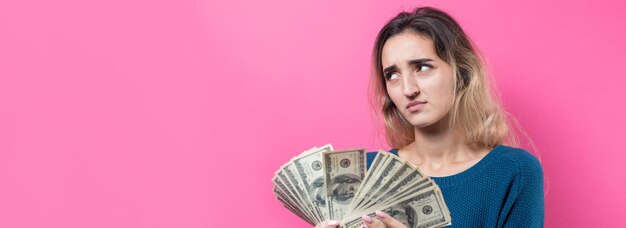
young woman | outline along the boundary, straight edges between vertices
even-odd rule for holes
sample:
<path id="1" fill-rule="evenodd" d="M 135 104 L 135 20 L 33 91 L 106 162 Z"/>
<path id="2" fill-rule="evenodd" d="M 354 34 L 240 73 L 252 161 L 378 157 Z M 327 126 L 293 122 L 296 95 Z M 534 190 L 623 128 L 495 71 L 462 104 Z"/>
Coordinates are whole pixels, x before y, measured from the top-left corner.
<path id="1" fill-rule="evenodd" d="M 456 21 L 446 13 L 430 7 L 420 7 L 411 12 L 402 12 L 386 24 L 379 33 L 373 51 L 373 76 L 372 81 L 374 100 L 383 115 L 387 141 L 394 149 L 390 151 L 418 167 L 439 185 L 451 214 L 452 227 L 543 227 L 544 217 L 543 172 L 539 160 L 526 151 L 515 147 L 516 138 L 512 132 L 504 110 L 492 94 L 483 64 L 475 47 Z M 379 211 L 374 218 L 363 215 L 363 227 L 403 227 L 407 225 L 392 217 Z M 315 227 L 337 227 L 337 221 L 327 221 Z"/>

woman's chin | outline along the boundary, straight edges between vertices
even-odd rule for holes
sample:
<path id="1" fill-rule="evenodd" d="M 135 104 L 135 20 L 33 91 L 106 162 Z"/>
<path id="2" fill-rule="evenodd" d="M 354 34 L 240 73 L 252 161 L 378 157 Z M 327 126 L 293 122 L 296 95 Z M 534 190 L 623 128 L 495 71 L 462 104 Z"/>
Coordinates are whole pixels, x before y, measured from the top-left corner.
<path id="1" fill-rule="evenodd" d="M 414 128 L 424 130 L 433 130 L 433 128 L 437 128 L 440 127 L 438 123 L 438 121 L 433 121 L 421 120 L 419 121 L 410 121 Z"/>
<path id="2" fill-rule="evenodd" d="M 424 115 L 426 113 L 420 113 L 423 115 L 418 116 L 412 116 L 408 118 L 407 118 L 409 123 L 415 128 L 424 130 L 431 131 L 435 129 L 444 127 L 446 124 L 447 119 L 447 115 L 442 116 L 436 115 Z"/>
<path id="3" fill-rule="evenodd" d="M 420 128 L 427 127 L 431 125 L 432 125 L 432 121 L 430 121 L 426 119 L 423 118 L 423 116 L 409 116 L 411 117 L 407 118 L 408 122 L 413 126 L 416 128 Z"/>

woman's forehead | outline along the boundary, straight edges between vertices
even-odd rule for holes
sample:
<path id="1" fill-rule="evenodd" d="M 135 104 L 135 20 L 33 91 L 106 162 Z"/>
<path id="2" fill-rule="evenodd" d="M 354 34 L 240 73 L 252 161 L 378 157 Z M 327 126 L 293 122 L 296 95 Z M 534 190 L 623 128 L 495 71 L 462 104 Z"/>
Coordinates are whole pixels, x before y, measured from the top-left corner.
<path id="1" fill-rule="evenodd" d="M 425 36 L 412 32 L 402 32 L 391 37 L 384 43 L 381 55 L 382 65 L 385 67 L 390 65 L 406 63 L 406 61 L 412 59 L 427 58 L 434 59 L 437 57 L 434 49 L 434 45 L 431 39 Z"/>

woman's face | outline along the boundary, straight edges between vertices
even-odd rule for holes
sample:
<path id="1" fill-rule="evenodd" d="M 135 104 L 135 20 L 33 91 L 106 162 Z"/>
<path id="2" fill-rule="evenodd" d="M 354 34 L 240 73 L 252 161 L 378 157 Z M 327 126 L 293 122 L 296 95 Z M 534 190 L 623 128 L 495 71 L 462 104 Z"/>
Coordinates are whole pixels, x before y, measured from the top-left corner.
<path id="1" fill-rule="evenodd" d="M 385 42 L 382 52 L 382 66 L 388 94 L 402 116 L 414 126 L 418 128 L 427 127 L 443 119 L 451 110 L 453 103 L 454 76 L 451 66 L 438 57 L 435 51 L 433 42 L 428 37 L 405 31 L 390 38 Z"/>

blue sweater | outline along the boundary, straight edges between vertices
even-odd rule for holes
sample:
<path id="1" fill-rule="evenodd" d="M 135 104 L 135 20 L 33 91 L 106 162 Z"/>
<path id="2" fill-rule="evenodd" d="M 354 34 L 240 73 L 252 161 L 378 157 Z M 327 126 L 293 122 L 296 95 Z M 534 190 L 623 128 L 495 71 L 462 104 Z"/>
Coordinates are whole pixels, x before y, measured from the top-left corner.
<path id="1" fill-rule="evenodd" d="M 539 161 L 534 156 L 522 149 L 502 145 L 498 145 L 476 164 L 468 169 L 458 174 L 444 177 L 431 177 L 441 189 L 444 199 L 450 210 L 452 221 L 452 227 L 543 227 L 544 218 L 543 172 Z M 367 163 L 368 169 L 376 155 L 376 152 L 367 152 Z M 397 156 L 397 149 L 393 149 L 389 151 Z"/>

